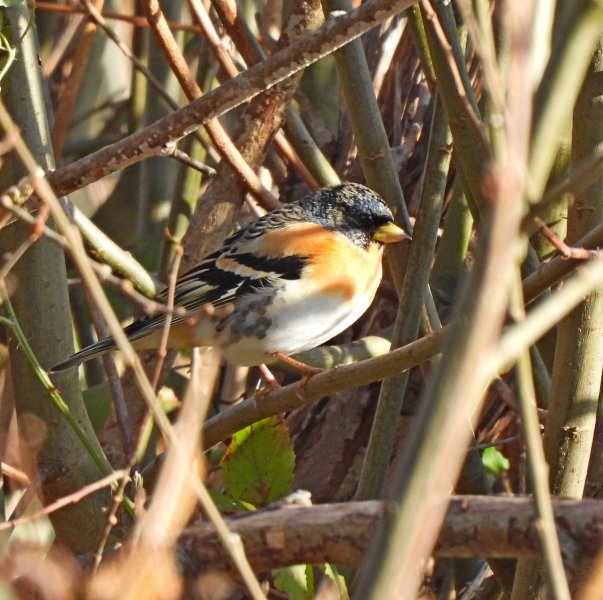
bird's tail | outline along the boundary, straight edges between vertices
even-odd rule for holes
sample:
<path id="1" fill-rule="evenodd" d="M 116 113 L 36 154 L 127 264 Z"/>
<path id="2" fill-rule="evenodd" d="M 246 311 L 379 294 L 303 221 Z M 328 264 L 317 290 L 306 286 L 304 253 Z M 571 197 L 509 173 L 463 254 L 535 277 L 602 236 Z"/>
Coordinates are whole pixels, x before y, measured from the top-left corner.
<path id="1" fill-rule="evenodd" d="M 111 337 L 108 337 L 85 348 L 77 352 L 65 360 L 51 367 L 47 372 L 52 373 L 64 370 L 80 364 L 80 363 L 91 359 L 106 353 L 116 348 L 115 340 Z"/>

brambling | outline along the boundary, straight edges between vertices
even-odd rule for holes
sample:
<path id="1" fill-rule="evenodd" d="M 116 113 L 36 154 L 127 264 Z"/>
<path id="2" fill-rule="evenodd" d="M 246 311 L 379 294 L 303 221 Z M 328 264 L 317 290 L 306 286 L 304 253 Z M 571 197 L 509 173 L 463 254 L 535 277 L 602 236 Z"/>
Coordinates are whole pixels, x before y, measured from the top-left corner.
<path id="1" fill-rule="evenodd" d="M 320 345 L 344 330 L 358 319 L 372 303 L 382 276 L 382 257 L 384 244 L 411 238 L 393 222 L 393 215 L 381 197 L 363 185 L 347 183 L 318 191 L 273 211 L 250 223 L 226 239 L 218 249 L 178 279 L 175 288 L 174 311 L 169 332 L 168 347 L 178 349 L 205 346 L 219 347 L 228 362 L 252 366 L 274 361 L 274 357 L 288 356 Z M 150 349 L 159 347 L 166 314 L 142 317 L 125 328 L 128 339 L 139 349 Z M 51 369 L 55 371 L 66 369 L 116 348 L 113 338 L 108 337 L 80 351 Z M 157 300 L 167 302 L 167 290 Z"/>

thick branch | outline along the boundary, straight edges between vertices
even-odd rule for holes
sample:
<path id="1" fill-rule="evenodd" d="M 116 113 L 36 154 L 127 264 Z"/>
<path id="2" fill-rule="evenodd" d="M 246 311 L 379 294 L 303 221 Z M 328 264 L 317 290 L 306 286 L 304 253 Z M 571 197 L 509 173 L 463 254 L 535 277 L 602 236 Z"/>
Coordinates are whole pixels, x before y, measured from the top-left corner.
<path id="1" fill-rule="evenodd" d="M 303 507 L 288 507 L 278 510 L 263 511 L 227 521 L 230 531 L 241 535 L 248 559 L 256 572 L 266 571 L 279 566 L 304 563 L 333 563 L 357 566 L 362 558 L 387 505 L 379 500 Z M 526 497 L 458 496 L 451 499 L 436 551 L 439 556 L 455 557 L 488 556 L 502 558 L 537 557 L 539 547 L 532 499 Z M 593 500 L 582 501 L 557 500 L 553 502 L 557 528 L 575 557 L 580 557 L 581 567 L 603 548 L 603 501 Z M 178 556 L 185 575 L 193 578 L 209 566 L 213 569 L 220 565 L 227 569 L 229 564 L 222 546 L 209 524 L 204 524 L 184 531 L 178 542 Z"/>

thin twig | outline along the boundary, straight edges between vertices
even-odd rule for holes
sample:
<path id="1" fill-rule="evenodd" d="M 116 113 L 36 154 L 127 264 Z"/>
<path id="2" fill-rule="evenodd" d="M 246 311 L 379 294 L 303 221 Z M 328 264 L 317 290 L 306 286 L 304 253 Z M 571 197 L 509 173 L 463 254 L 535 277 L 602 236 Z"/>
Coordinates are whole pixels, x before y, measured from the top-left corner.
<path id="1" fill-rule="evenodd" d="M 86 14 L 86 9 L 80 6 L 41 1 L 36 0 L 35 7 L 37 11 L 45 11 L 66 14 Z M 122 21 L 131 24 L 136 27 L 145 28 L 149 27 L 147 20 L 145 18 L 134 15 L 129 15 L 113 11 L 103 10 L 101 14 L 104 19 Z M 168 21 L 168 26 L 175 31 L 183 31 L 193 33 L 200 33 L 200 28 L 194 25 L 185 23 L 177 23 L 172 21 Z"/>
<path id="2" fill-rule="evenodd" d="M 107 353 L 102 356 L 103 364 L 106 372 L 116 417 L 117 423 L 121 438 L 122 445 L 124 453 L 128 454 L 132 451 L 133 445 L 133 441 L 131 431 L 131 423 L 128 408 L 116 363 L 111 353 Z M 96 306 L 88 296 L 88 302 L 91 318 L 99 339 L 103 339 L 109 335 L 106 326 Z"/>
<path id="3" fill-rule="evenodd" d="M 96 31 L 96 24 L 93 20 L 82 19 L 74 35 L 75 43 L 68 48 L 68 56 L 65 60 L 69 61 L 71 68 L 65 80 L 61 82 L 58 103 L 55 109 L 55 117 L 51 135 L 53 148 L 57 160 L 61 156 L 64 143 L 67 136 L 70 121 L 78 96 L 81 84 L 83 80 L 91 53 Z M 104 0 L 89 0 L 96 10 L 102 10 Z"/>
<path id="4" fill-rule="evenodd" d="M 48 216 L 48 210 L 41 210 L 37 217 L 32 223 L 32 227 L 30 233 L 21 243 L 17 248 L 3 257 L 2 265 L 0 267 L 0 281 L 4 281 L 10 271 L 27 250 L 41 237 L 46 227 L 46 223 Z"/>
<path id="5" fill-rule="evenodd" d="M 577 265 L 576 261 L 559 256 L 541 265 L 538 270 L 524 279 L 523 285 L 524 295 L 526 302 L 530 302 L 571 272 Z M 603 246 L 603 223 L 600 223 L 587 234 L 575 242 L 576 247 L 581 248 L 594 249 Z"/>
<path id="6" fill-rule="evenodd" d="M 90 442 L 86 433 L 74 416 L 45 371 L 38 362 L 18 322 L 4 284 L 0 282 L 0 292 L 2 296 L 2 301 L 9 318 L 0 316 L 0 323 L 10 329 L 14 334 L 19 344 L 19 347 L 28 360 L 42 385 L 56 406 L 68 423 L 103 475 L 111 474 L 112 470 L 106 459 L 94 444 Z"/>
<path id="7" fill-rule="evenodd" d="M 164 324 L 162 330 L 160 342 L 157 352 L 157 360 L 154 367 L 153 377 L 151 379 L 151 384 L 157 393 L 157 388 L 164 360 L 166 357 L 170 331 L 174 309 L 175 290 L 181 261 L 183 254 L 183 248 L 179 245 L 174 253 L 173 262 L 170 269 L 168 283 L 168 289 L 166 306 L 167 310 Z"/>
<path id="8" fill-rule="evenodd" d="M 116 489 L 114 489 L 112 503 L 107 512 L 106 517 L 105 525 L 95 552 L 93 553 L 94 571 L 98 568 L 102 559 L 105 548 L 113 528 L 117 523 L 116 512 L 126 497 L 125 490 L 130 480 L 130 468 L 123 470 L 123 474 Z"/>
<path id="9" fill-rule="evenodd" d="M 487 449 L 492 447 L 496 447 L 505 445 L 517 442 L 519 438 L 518 436 L 510 436 L 512 437 L 503 438 L 479 444 L 472 445 L 469 451 L 479 451 Z"/>
<path id="10" fill-rule="evenodd" d="M 89 0 L 80 0 L 85 10 L 89 16 L 104 32 L 115 44 L 124 55 L 127 58 L 131 61 L 133 67 L 143 75 L 163 100 L 174 110 L 178 109 L 178 103 L 165 91 L 164 87 L 161 83 L 142 61 L 139 60 L 128 45 L 124 43 L 114 30 L 110 28 L 101 14 Z"/>
<path id="11" fill-rule="evenodd" d="M 235 77 L 239 74 L 239 70 L 225 48 L 208 14 L 200 0 L 188 0 L 189 6 L 194 17 L 197 21 L 209 46 L 227 75 L 231 78 Z M 307 167 L 300 159 L 294 148 L 290 144 L 281 131 L 274 135 L 274 142 L 283 157 L 287 160 L 302 179 L 313 189 L 320 187 Z M 255 64 L 255 62 L 248 61 L 248 64 Z"/>
<path id="12" fill-rule="evenodd" d="M 427 0 L 420 0 L 421 8 L 424 12 L 426 20 L 431 26 L 432 30 L 438 41 L 441 49 L 445 54 L 448 64 L 452 82 L 454 83 L 456 94 L 464 109 L 464 115 L 471 123 L 477 140 L 480 144 L 483 151 L 489 153 L 490 147 L 483 128 L 483 124 L 473 105 L 469 100 L 457 63 L 453 54 L 452 49 L 435 13 L 430 4 Z"/>
<path id="13" fill-rule="evenodd" d="M 534 220 L 540 233 L 557 249 L 563 258 L 568 259 L 587 260 L 596 256 L 597 252 L 594 250 L 588 250 L 583 248 L 571 247 L 566 244 L 557 233 L 556 233 L 551 229 L 538 217 L 534 217 Z"/>
<path id="14" fill-rule="evenodd" d="M 0 464 L 2 474 L 18 482 L 19 484 L 27 486 L 31 484 L 31 482 L 27 474 L 20 470 L 2 461 Z"/>
<path id="15" fill-rule="evenodd" d="M 519 409 L 522 432 L 527 449 L 527 458 L 537 518 L 536 528 L 541 546 L 549 585 L 549 593 L 554 600 L 569 600 L 570 596 L 567 579 L 565 574 L 559 541 L 556 530 L 548 480 L 548 465 L 545 458 L 536 403 L 529 348 L 525 348 L 521 353 L 516 367 L 519 401 Z M 518 276 L 512 293 L 510 305 L 516 316 L 525 319 L 524 303 L 521 292 L 521 282 Z"/>
<path id="16" fill-rule="evenodd" d="M 175 159 L 189 167 L 194 169 L 206 175 L 211 176 L 216 175 L 216 170 L 213 168 L 192 158 L 185 152 L 176 147 L 173 147 L 166 150 L 164 155 Z"/>
<path id="17" fill-rule="evenodd" d="M 0 523 L 0 531 L 14 528 L 20 525 L 37 520 L 61 509 L 70 504 L 76 504 L 83 498 L 105 487 L 110 486 L 120 478 L 127 477 L 127 472 L 118 470 L 97 481 L 83 487 L 79 490 L 57 500 L 41 509 L 23 517 L 9 520 L 4 523 Z"/>

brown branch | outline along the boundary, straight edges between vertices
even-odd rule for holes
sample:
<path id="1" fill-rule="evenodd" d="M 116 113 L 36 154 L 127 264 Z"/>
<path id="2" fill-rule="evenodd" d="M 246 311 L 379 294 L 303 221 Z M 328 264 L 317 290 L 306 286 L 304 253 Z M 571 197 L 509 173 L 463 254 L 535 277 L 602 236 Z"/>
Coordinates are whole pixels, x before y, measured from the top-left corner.
<path id="1" fill-rule="evenodd" d="M 430 3 L 426 0 L 420 0 L 421 8 L 425 12 L 426 20 L 433 32 L 444 54 L 446 59 L 451 80 L 454 86 L 456 94 L 460 102 L 463 107 L 465 116 L 471 124 L 476 139 L 480 144 L 482 150 L 487 156 L 491 150 L 483 128 L 483 124 L 480 118 L 469 99 L 458 68 L 453 52 L 440 23 Z"/>
<path id="2" fill-rule="evenodd" d="M 109 27 L 102 15 L 89 0 L 80 0 L 83 4 L 83 8 L 87 13 L 90 19 L 95 22 L 114 43 L 122 53 L 131 63 L 133 68 L 140 72 L 146 78 L 148 82 L 158 94 L 172 109 L 177 110 L 178 106 L 177 102 L 167 93 L 162 84 L 142 61 L 136 56 L 132 50 L 117 34 L 113 29 Z M 162 152 L 156 151 L 157 155 Z"/>
<path id="3" fill-rule="evenodd" d="M 560 255 L 546 263 L 541 264 L 537 271 L 526 278 L 523 283 L 523 290 L 526 304 L 531 301 L 544 291 L 559 281 L 570 273 L 582 261 L 571 258 L 567 259 Z M 603 245 L 603 223 L 593 228 L 590 232 L 575 242 L 575 247 L 580 248 L 584 248 L 590 250 L 595 249 Z"/>
<path id="4" fill-rule="evenodd" d="M 159 347 L 156 352 L 157 358 L 151 380 L 151 384 L 156 393 L 160 390 L 158 387 L 161 376 L 162 367 L 168 352 L 168 344 L 174 309 L 175 290 L 183 252 L 182 246 L 178 246 L 174 254 L 173 260 L 168 277 L 168 284 L 167 301 L 166 306 L 168 311 L 165 320 L 161 334 L 161 338 Z"/>
<path id="5" fill-rule="evenodd" d="M 30 485 L 31 482 L 29 476 L 21 470 L 8 464 L 2 461 L 0 464 L 2 475 L 14 480 L 21 485 L 26 486 Z"/>
<path id="6" fill-rule="evenodd" d="M 559 235 L 550 228 L 538 217 L 533 217 L 539 233 L 544 237 L 558 250 L 562 257 L 566 259 L 587 260 L 596 256 L 596 251 L 583 248 L 568 246 Z"/>
<path id="7" fill-rule="evenodd" d="M 397 14 L 412 4 L 412 0 L 367 0 L 359 8 L 344 15 L 330 18 L 321 28 L 299 40 L 283 50 L 186 106 L 170 114 L 147 127 L 119 141 L 52 173 L 47 177 L 58 195 L 65 195 L 146 158 L 157 155 L 161 149 L 189 134 L 208 120 L 224 114 L 301 70 L 354 39 L 393 15 Z"/>
<path id="8" fill-rule="evenodd" d="M 86 8 L 79 6 L 40 1 L 36 0 L 35 7 L 37 11 L 45 11 L 63 14 L 86 14 Z M 109 20 L 116 20 L 126 22 L 136 27 L 145 28 L 149 27 L 147 20 L 142 17 L 120 13 L 113 11 L 102 11 L 102 17 Z M 182 31 L 194 33 L 200 33 L 199 27 L 189 24 L 168 21 L 169 28 L 175 31 Z"/>
<path id="9" fill-rule="evenodd" d="M 200 0 L 188 0 L 189 7 L 194 17 L 197 21 L 209 46 L 228 77 L 233 78 L 239 74 L 239 70 L 225 48 L 208 14 Z M 274 143 L 281 154 L 310 188 L 315 189 L 320 187 L 306 166 L 301 160 L 281 130 L 274 135 Z M 252 65 L 262 59 L 250 60 L 247 56 L 242 55 L 248 65 Z M 239 42 L 231 36 L 237 47 Z M 237 19 L 237 23 L 242 23 L 241 19 Z M 254 54 L 254 59 L 258 56 Z"/>
<path id="10" fill-rule="evenodd" d="M 248 399 L 230 409 L 214 416 L 205 423 L 203 431 L 203 441 L 206 448 L 210 447 L 250 424 L 266 417 L 299 407 L 307 403 L 316 401 L 335 392 L 371 383 L 393 375 L 426 361 L 442 350 L 446 328 L 379 357 L 358 363 L 339 367 L 315 375 L 304 385 L 302 393 L 297 382 L 269 393 L 257 403 L 252 399 Z"/>
<path id="11" fill-rule="evenodd" d="M 263 60 L 263 56 L 259 46 L 251 33 L 245 20 L 241 18 L 237 4 L 229 0 L 212 0 L 211 4 L 218 16 L 226 32 L 235 44 L 238 51 L 249 66 L 257 64 Z M 192 2 L 188 1 L 192 8 L 198 1 Z"/>
<path id="12" fill-rule="evenodd" d="M 143 0 L 142 5 L 149 24 L 164 52 L 165 57 L 187 97 L 191 101 L 202 97 L 203 93 L 192 74 L 160 8 L 158 0 Z M 229 164 L 250 193 L 254 195 L 265 209 L 271 210 L 280 206 L 280 204 L 273 194 L 263 186 L 258 176 L 241 154 L 221 124 L 217 119 L 211 119 L 204 124 L 209 135 L 220 154 Z"/>
<path id="13" fill-rule="evenodd" d="M 204 174 L 209 177 L 216 175 L 216 170 L 209 166 L 194 159 L 183 151 L 176 147 L 172 147 L 170 150 L 166 151 L 165 155 L 178 161 L 184 164 L 188 167 L 196 170 Z"/>
<path id="14" fill-rule="evenodd" d="M 96 24 L 93 20 L 83 19 L 74 35 L 75 43 L 72 50 L 64 60 L 67 62 L 70 71 L 62 83 L 59 101 L 55 113 L 55 120 L 51 135 L 54 153 L 57 158 L 61 155 L 63 146 L 66 138 L 70 121 L 88 63 L 96 33 Z M 92 0 L 92 4 L 96 10 L 102 10 L 104 0 Z"/>
<path id="15" fill-rule="evenodd" d="M 265 510 L 227 521 L 230 531 L 242 537 L 248 559 L 256 572 L 263 572 L 276 567 L 304 563 L 317 564 L 326 562 L 358 566 L 388 505 L 380 501 L 367 501 L 300 507 L 286 507 L 279 510 Z M 491 496 L 458 496 L 451 498 L 443 528 L 435 551 L 438 556 L 453 557 L 485 556 L 500 558 L 537 557 L 539 553 L 536 519 L 532 499 L 527 497 Z M 581 564 L 568 565 L 582 567 L 603 548 L 603 500 L 582 501 L 559 499 L 553 501 L 557 527 L 571 552 L 569 559 L 579 560 Z M 178 553 L 185 576 L 194 577 L 209 568 L 229 568 L 229 561 L 210 525 L 203 525 L 187 529 L 179 538 Z"/>

